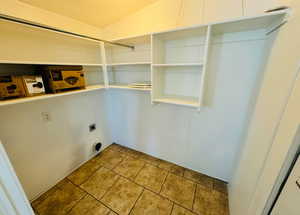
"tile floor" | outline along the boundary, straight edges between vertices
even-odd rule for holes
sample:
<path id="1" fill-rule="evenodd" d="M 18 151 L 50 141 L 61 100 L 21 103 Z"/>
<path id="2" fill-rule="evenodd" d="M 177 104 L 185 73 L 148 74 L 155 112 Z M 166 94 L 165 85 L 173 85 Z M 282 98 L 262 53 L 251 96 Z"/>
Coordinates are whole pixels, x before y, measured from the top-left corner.
<path id="1" fill-rule="evenodd" d="M 113 144 L 98 155 L 83 165 L 44 194 L 32 203 L 32 205 L 37 215 L 118 215 L 225 215 L 229 215 L 228 208 L 227 188 L 225 183 L 202 174 L 153 157 L 134 150 Z"/>

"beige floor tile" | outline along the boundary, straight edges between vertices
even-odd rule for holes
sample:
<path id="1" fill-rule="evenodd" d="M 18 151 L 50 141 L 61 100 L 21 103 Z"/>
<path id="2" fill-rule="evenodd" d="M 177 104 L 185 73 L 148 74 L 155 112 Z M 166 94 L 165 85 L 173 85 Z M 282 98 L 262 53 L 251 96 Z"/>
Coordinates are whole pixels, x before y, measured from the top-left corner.
<path id="1" fill-rule="evenodd" d="M 112 187 L 112 186 L 116 181 L 119 177 L 116 173 L 103 167 L 98 170 L 84 183 L 80 186 L 83 189 L 93 196 L 98 199 L 101 199 L 108 189 Z"/>
<path id="2" fill-rule="evenodd" d="M 212 206 L 214 203 L 214 199 L 212 194 L 212 190 L 202 189 L 198 184 L 197 189 L 195 199 L 193 207 L 193 211 L 201 215 L 211 215 L 212 210 Z"/>
<path id="3" fill-rule="evenodd" d="M 116 212 L 121 215 L 125 215 L 129 214 L 130 211 L 139 197 L 143 190 L 143 188 L 128 180 L 124 178 L 120 178 L 114 185 L 105 195 L 101 200 L 103 203 Z"/>
<path id="4" fill-rule="evenodd" d="M 109 214 L 106 215 L 118 215 L 118 214 L 112 211 L 110 211 Z"/>
<path id="5" fill-rule="evenodd" d="M 66 179 L 64 179 L 59 182 L 53 187 L 47 191 L 38 198 L 32 202 L 31 203 L 32 207 L 34 208 L 43 201 L 50 195 L 54 193 L 57 189 L 62 187 L 68 183 L 69 183 L 69 180 L 65 178 Z"/>
<path id="6" fill-rule="evenodd" d="M 118 144 L 112 144 L 108 147 L 107 148 L 108 150 L 112 150 L 120 152 L 124 152 L 126 149 L 126 147 L 124 147 Z"/>
<path id="7" fill-rule="evenodd" d="M 64 183 L 59 185 L 55 191 L 47 196 L 42 202 L 35 207 L 35 208 L 39 215 L 63 215 L 70 211 L 73 206 L 75 206 L 78 201 L 86 195 L 86 193 L 74 185 L 70 182 L 68 182 L 64 181 Z"/>
<path id="8" fill-rule="evenodd" d="M 190 211 L 175 204 L 173 208 L 172 213 L 171 215 L 196 215 Z"/>
<path id="9" fill-rule="evenodd" d="M 137 202 L 130 215 L 168 215 L 171 213 L 172 207 L 172 202 L 158 195 L 146 190 L 145 189 L 142 195 Z"/>
<path id="10" fill-rule="evenodd" d="M 134 179 L 145 164 L 143 160 L 132 158 L 134 157 L 128 157 L 125 159 L 119 164 L 114 168 L 114 171 L 119 174 L 127 178 Z"/>
<path id="11" fill-rule="evenodd" d="M 100 165 L 92 159 L 91 160 L 82 165 L 81 167 L 76 170 L 71 174 L 67 177 L 67 178 L 75 184 L 78 185 L 80 185 L 88 179 L 94 172 L 100 168 Z"/>
<path id="12" fill-rule="evenodd" d="M 106 150 L 102 152 L 94 158 L 95 162 L 101 166 L 103 166 L 109 169 L 112 169 L 118 165 L 122 160 L 126 158 L 125 154 L 112 150 Z"/>
<path id="13" fill-rule="evenodd" d="M 196 195 L 193 207 L 194 212 L 201 215 L 229 215 L 228 202 L 227 194 L 226 196 L 225 194 L 212 190 L 202 189 L 202 187 L 198 185 L 197 188 Z"/>
<path id="14" fill-rule="evenodd" d="M 192 170 L 186 169 L 184 173 L 184 177 L 189 179 L 195 182 L 201 186 L 202 186 L 203 189 L 207 189 L 209 190 L 213 189 L 213 187 L 214 179 L 210 177 L 205 175 Z"/>
<path id="15" fill-rule="evenodd" d="M 213 185 L 213 189 L 219 192 L 226 194 L 228 193 L 227 188 L 227 183 L 217 179 L 214 179 Z"/>
<path id="16" fill-rule="evenodd" d="M 32 202 L 31 203 L 32 207 L 36 210 L 37 205 L 41 204 L 47 197 L 51 195 L 58 189 L 57 185 L 56 185 L 43 194 L 38 198 Z"/>
<path id="17" fill-rule="evenodd" d="M 227 194 L 225 194 L 214 190 L 212 191 L 213 195 L 214 201 L 212 205 L 212 208 L 211 215 L 229 215 L 229 209 L 228 198 Z"/>
<path id="18" fill-rule="evenodd" d="M 179 176 L 169 173 L 164 184 L 162 188 L 161 195 L 165 196 L 166 197 L 180 205 L 189 209 L 192 209 L 194 197 L 196 186 L 196 184 L 191 181 Z"/>
<path id="19" fill-rule="evenodd" d="M 148 164 L 145 165 L 145 166 L 139 173 L 135 180 L 136 182 L 137 183 L 157 193 L 159 193 L 167 175 L 167 172 L 155 166 Z"/>
<path id="20" fill-rule="evenodd" d="M 106 215 L 108 214 L 110 210 L 90 195 L 87 195 L 77 203 L 76 206 L 72 208 L 72 209 L 68 215 L 86 215 L 84 214 L 91 215 Z"/>
<path id="21" fill-rule="evenodd" d="M 185 170 L 186 169 L 182 167 L 174 164 L 173 163 L 162 160 L 160 160 L 160 162 L 158 166 L 159 167 L 168 171 L 176 175 L 183 176 Z"/>
<path id="22" fill-rule="evenodd" d="M 145 161 L 145 162 L 155 166 L 158 166 L 160 163 L 160 159 L 154 157 L 146 154 L 144 154 L 139 158 L 141 159 Z"/>
<path id="23" fill-rule="evenodd" d="M 129 148 L 125 148 L 124 153 L 132 157 L 136 158 L 140 158 L 143 154 L 143 153 Z"/>

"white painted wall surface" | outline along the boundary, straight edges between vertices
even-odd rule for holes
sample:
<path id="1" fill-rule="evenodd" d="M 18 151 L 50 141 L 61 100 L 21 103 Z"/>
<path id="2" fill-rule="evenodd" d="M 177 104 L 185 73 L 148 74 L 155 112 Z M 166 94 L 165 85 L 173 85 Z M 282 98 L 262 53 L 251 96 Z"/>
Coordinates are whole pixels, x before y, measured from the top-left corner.
<path id="1" fill-rule="evenodd" d="M 264 11 L 274 8 L 282 6 L 289 6 L 293 0 L 243 0 L 244 14 L 246 16 L 252 16 L 262 14 L 264 13 Z"/>
<path id="2" fill-rule="evenodd" d="M 188 26 L 197 24 L 201 24 L 246 16 L 254 16 L 263 14 L 265 10 L 283 5 L 289 5 L 291 0 L 212 0 L 160 0 L 152 4 L 131 15 L 126 17 L 119 21 L 103 28 L 103 35 L 107 38 L 117 38 L 143 34 L 151 32 L 156 32 L 170 29 L 176 27 Z"/>
<path id="3" fill-rule="evenodd" d="M 33 199 L 43 192 L 47 190 L 81 164 L 89 159 L 91 155 L 91 144 L 98 140 L 104 143 L 104 147 L 111 142 L 109 132 L 106 126 L 105 103 L 105 97 L 102 92 L 96 91 L 82 94 L 67 96 L 29 103 L 10 106 L 0 108 L 0 136 L 4 146 L 8 153 L 29 199 Z M 33 7 L 15 0 L 1 0 L 0 13 L 52 26 L 66 30 L 98 37 L 101 36 L 101 30 L 92 26 L 77 21 L 51 12 Z M 83 42 L 79 42 L 83 47 L 65 47 L 65 50 L 59 50 L 60 55 L 69 55 L 62 61 L 71 61 L 68 57 L 76 52 L 72 59 L 78 60 L 78 56 L 82 62 L 93 63 L 100 57 L 98 52 L 94 52 L 100 49 L 94 44 Z M 34 50 L 36 54 L 39 47 L 34 44 L 33 48 L 21 46 L 22 48 L 16 44 L 9 47 L 14 47 L 14 51 L 5 46 L 8 52 L 17 52 L 18 55 L 11 54 L 9 59 L 5 59 L 8 55 L 1 56 L 1 60 L 15 60 L 19 60 L 26 52 Z M 40 42 L 46 40 L 54 46 L 63 41 L 53 42 L 52 37 L 58 39 L 55 33 L 48 34 L 42 31 L 38 35 L 43 38 Z M 41 112 L 50 112 L 52 121 L 48 123 L 43 122 L 41 118 Z M 98 129 L 92 133 L 87 132 L 89 123 L 97 123 Z M 85 51 L 90 54 L 78 54 L 78 50 Z M 32 61 L 37 60 L 33 53 L 30 54 L 26 53 L 33 58 Z M 42 61 L 49 58 L 49 57 L 38 59 Z M 13 30 L 24 29 L 22 26 Z M 52 54 L 51 61 L 55 58 Z M 79 39 L 71 39 L 73 42 Z M 44 51 L 41 46 L 41 54 Z M 53 54 L 53 50 L 47 50 Z M 63 59 L 59 58 L 57 62 Z M 86 45 L 85 49 L 81 49 Z"/>
<path id="4" fill-rule="evenodd" d="M 260 50 L 265 44 L 265 40 L 254 40 L 252 41 L 216 43 L 212 46 L 208 75 L 207 87 L 205 95 L 205 107 L 199 112 L 193 109 L 162 104 L 152 106 L 150 102 L 150 95 L 144 92 L 139 93 L 116 90 L 110 93 L 112 97 L 110 105 L 113 140 L 120 144 L 142 151 L 178 164 L 227 181 L 231 179 L 234 163 L 248 125 L 248 121 L 253 105 L 252 101 L 255 97 L 256 88 L 263 73 L 262 63 L 264 59 L 264 53 Z"/>
<path id="5" fill-rule="evenodd" d="M 243 14 L 243 0 L 228 0 L 224 1 L 212 0 L 160 0 L 123 19 L 104 28 L 103 29 L 103 35 L 107 38 L 116 38 L 137 35 L 152 32 L 156 32 L 182 26 L 187 26 L 195 24 L 200 24 L 225 19 L 241 17 Z"/>
<path id="6" fill-rule="evenodd" d="M 67 17 L 62 16 L 39 8 L 34 7 L 16 0 L 1 0 L 0 14 L 2 14 L 27 20 L 47 25 L 73 32 L 86 34 L 91 36 L 100 37 L 102 34 L 100 29 Z"/>
<path id="7" fill-rule="evenodd" d="M 149 95 L 140 95 L 130 92 L 113 92 L 110 99 L 98 92 L 91 92 L 84 96 L 80 94 L 71 96 L 7 107 L 2 107 L 0 111 L 0 117 L 9 123 L 0 124 L 0 135 L 29 197 L 33 198 L 53 185 L 81 163 L 87 160 L 89 156 L 90 144 L 95 138 L 99 138 L 107 144 L 114 140 L 177 163 L 225 180 L 230 179 L 235 157 L 247 126 L 247 113 L 251 111 L 247 105 L 250 101 L 250 97 L 254 94 L 256 81 L 259 77 L 259 69 L 252 71 L 249 66 L 239 70 L 245 73 L 224 73 L 221 67 L 216 68 L 216 77 L 212 78 L 218 89 L 209 91 L 218 105 L 210 107 L 199 113 L 187 109 L 167 105 L 151 106 Z M 201 12 L 202 3 L 198 1 L 184 0 L 184 4 L 178 0 L 162 0 L 146 8 L 105 29 L 105 37 L 112 38 L 162 30 L 182 25 L 197 24 L 201 23 L 206 19 Z M 0 13 L 15 16 L 68 30 L 95 36 L 103 35 L 101 30 L 65 17 L 32 7 L 14 0 L 3 0 L 1 4 Z M 47 110 L 53 115 L 53 122 L 44 124 L 40 118 L 40 112 Z M 87 124 L 94 121 L 100 123 L 96 133 L 91 134 L 87 133 Z M 110 104 L 114 105 L 110 111 L 100 108 Z M 237 5 L 237 11 L 231 14 L 241 14 L 242 8 Z M 236 193 L 238 198 L 249 200 L 240 193 Z M 231 75 L 241 81 L 233 84 Z M 230 51 L 223 51 L 224 56 L 230 58 Z M 106 126 L 113 126 L 114 130 L 110 133 Z M 287 53 L 295 47 L 294 45 L 282 53 Z M 247 90 L 241 91 L 240 87 L 247 85 Z M 261 53 L 256 53 L 254 48 L 254 57 L 259 57 Z M 233 94 L 242 99 L 238 100 L 234 97 L 227 96 Z M 26 126 L 28 121 L 32 122 L 32 127 Z M 252 64 L 252 58 L 245 64 Z M 275 62 L 280 62 L 281 54 Z M 254 7 L 262 6 L 258 2 Z M 258 41 L 255 47 L 262 45 Z M 24 163 L 29 168 L 24 170 Z M 232 1 L 228 6 L 232 9 Z M 283 78 L 278 75 L 278 81 Z M 132 121 L 137 125 L 132 127 Z M 276 82 L 275 87 L 281 85 Z M 227 90 L 220 90 L 225 86 Z M 39 180 L 33 181 L 36 176 Z M 79 135 L 74 138 L 74 133 Z M 14 135 L 17 131 L 20 135 Z M 106 98 L 109 102 L 102 100 Z"/>
<path id="8" fill-rule="evenodd" d="M 299 112 L 300 106 L 300 70 L 298 70 L 298 76 L 296 80 L 287 105 L 283 115 L 275 137 L 270 150 L 263 169 L 262 175 L 261 175 L 257 184 L 257 188 L 250 206 L 250 214 L 260 215 L 264 209 L 267 202 L 269 207 L 266 209 L 269 209 L 272 201 L 269 202 L 267 201 L 271 193 L 278 191 L 279 186 L 282 182 L 282 179 L 286 176 L 286 172 L 290 167 L 291 163 L 299 149 L 300 143 L 300 128 L 299 130 L 300 120 Z M 275 195 L 273 195 L 271 200 L 274 200 Z M 283 176 L 281 179 L 281 174 Z M 300 64 L 300 58 L 299 61 Z"/>
<path id="9" fill-rule="evenodd" d="M 0 124 L 0 136 L 4 146 L 8 153 L 20 180 L 29 199 L 33 199 L 42 192 L 47 190 L 81 164 L 89 159 L 93 154 L 92 148 L 94 143 L 98 141 L 102 142 L 105 147 L 111 143 L 110 134 L 110 130 L 108 130 L 106 102 L 106 98 L 105 91 L 94 91 L 80 94 L 60 97 L 28 103 L 1 107 L 0 112 L 1 123 Z M 40 113 L 45 112 L 50 114 L 50 122 L 44 122 Z M 97 123 L 97 129 L 90 134 L 88 124 Z"/>
<path id="10" fill-rule="evenodd" d="M 250 211 L 250 207 L 257 208 L 258 202 L 253 202 L 254 193 L 256 192 L 258 183 L 263 169 L 275 135 L 295 79 L 299 64 L 300 55 L 295 47 L 299 47 L 300 32 L 298 26 L 300 4 L 296 0 L 291 2 L 291 7 L 293 8 L 292 17 L 286 25 L 282 29 L 278 36 L 277 42 L 273 48 L 271 56 L 265 72 L 264 78 L 248 133 L 245 146 L 242 151 L 241 159 L 230 186 L 229 192 L 231 213 L 233 215 L 247 214 L 251 215 L 256 214 L 262 214 L 259 212 L 255 213 Z"/>

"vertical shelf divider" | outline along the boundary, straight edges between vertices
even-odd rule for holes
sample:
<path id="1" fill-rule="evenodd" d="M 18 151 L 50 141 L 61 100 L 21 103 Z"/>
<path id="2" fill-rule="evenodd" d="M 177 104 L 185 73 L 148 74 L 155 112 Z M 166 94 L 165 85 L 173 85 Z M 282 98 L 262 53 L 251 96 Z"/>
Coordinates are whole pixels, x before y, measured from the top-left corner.
<path id="1" fill-rule="evenodd" d="M 105 88 L 109 88 L 109 83 L 107 69 L 107 65 L 106 52 L 104 42 L 101 42 L 100 45 L 101 56 L 102 66 L 103 74 L 104 84 Z"/>
<path id="2" fill-rule="evenodd" d="M 206 74 L 208 69 L 209 53 L 210 46 L 211 40 L 211 36 L 212 26 L 210 25 L 208 25 L 207 32 L 206 40 L 205 42 L 205 46 L 203 62 L 203 68 L 200 83 L 200 90 L 199 101 L 199 105 L 198 109 L 200 112 L 200 110 L 203 105 L 204 96 L 205 86 Z"/>
<path id="3" fill-rule="evenodd" d="M 151 58 L 150 72 L 151 74 L 150 73 L 151 77 L 151 89 L 150 93 L 151 99 L 151 103 L 152 105 L 155 104 L 154 101 L 154 94 L 155 90 L 154 87 L 155 89 L 154 81 L 153 66 L 154 61 L 153 44 L 153 34 L 151 34 L 150 46 Z"/>

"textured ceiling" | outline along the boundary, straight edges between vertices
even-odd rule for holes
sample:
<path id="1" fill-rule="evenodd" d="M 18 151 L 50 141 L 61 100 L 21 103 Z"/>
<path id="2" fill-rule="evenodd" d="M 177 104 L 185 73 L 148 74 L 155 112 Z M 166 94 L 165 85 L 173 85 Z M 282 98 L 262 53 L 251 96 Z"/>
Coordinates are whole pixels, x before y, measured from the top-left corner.
<path id="1" fill-rule="evenodd" d="M 137 11 L 150 4 L 158 0 L 18 0 L 20 1 L 55 13 L 75 19 L 80 21 L 100 28 L 113 23 Z"/>

